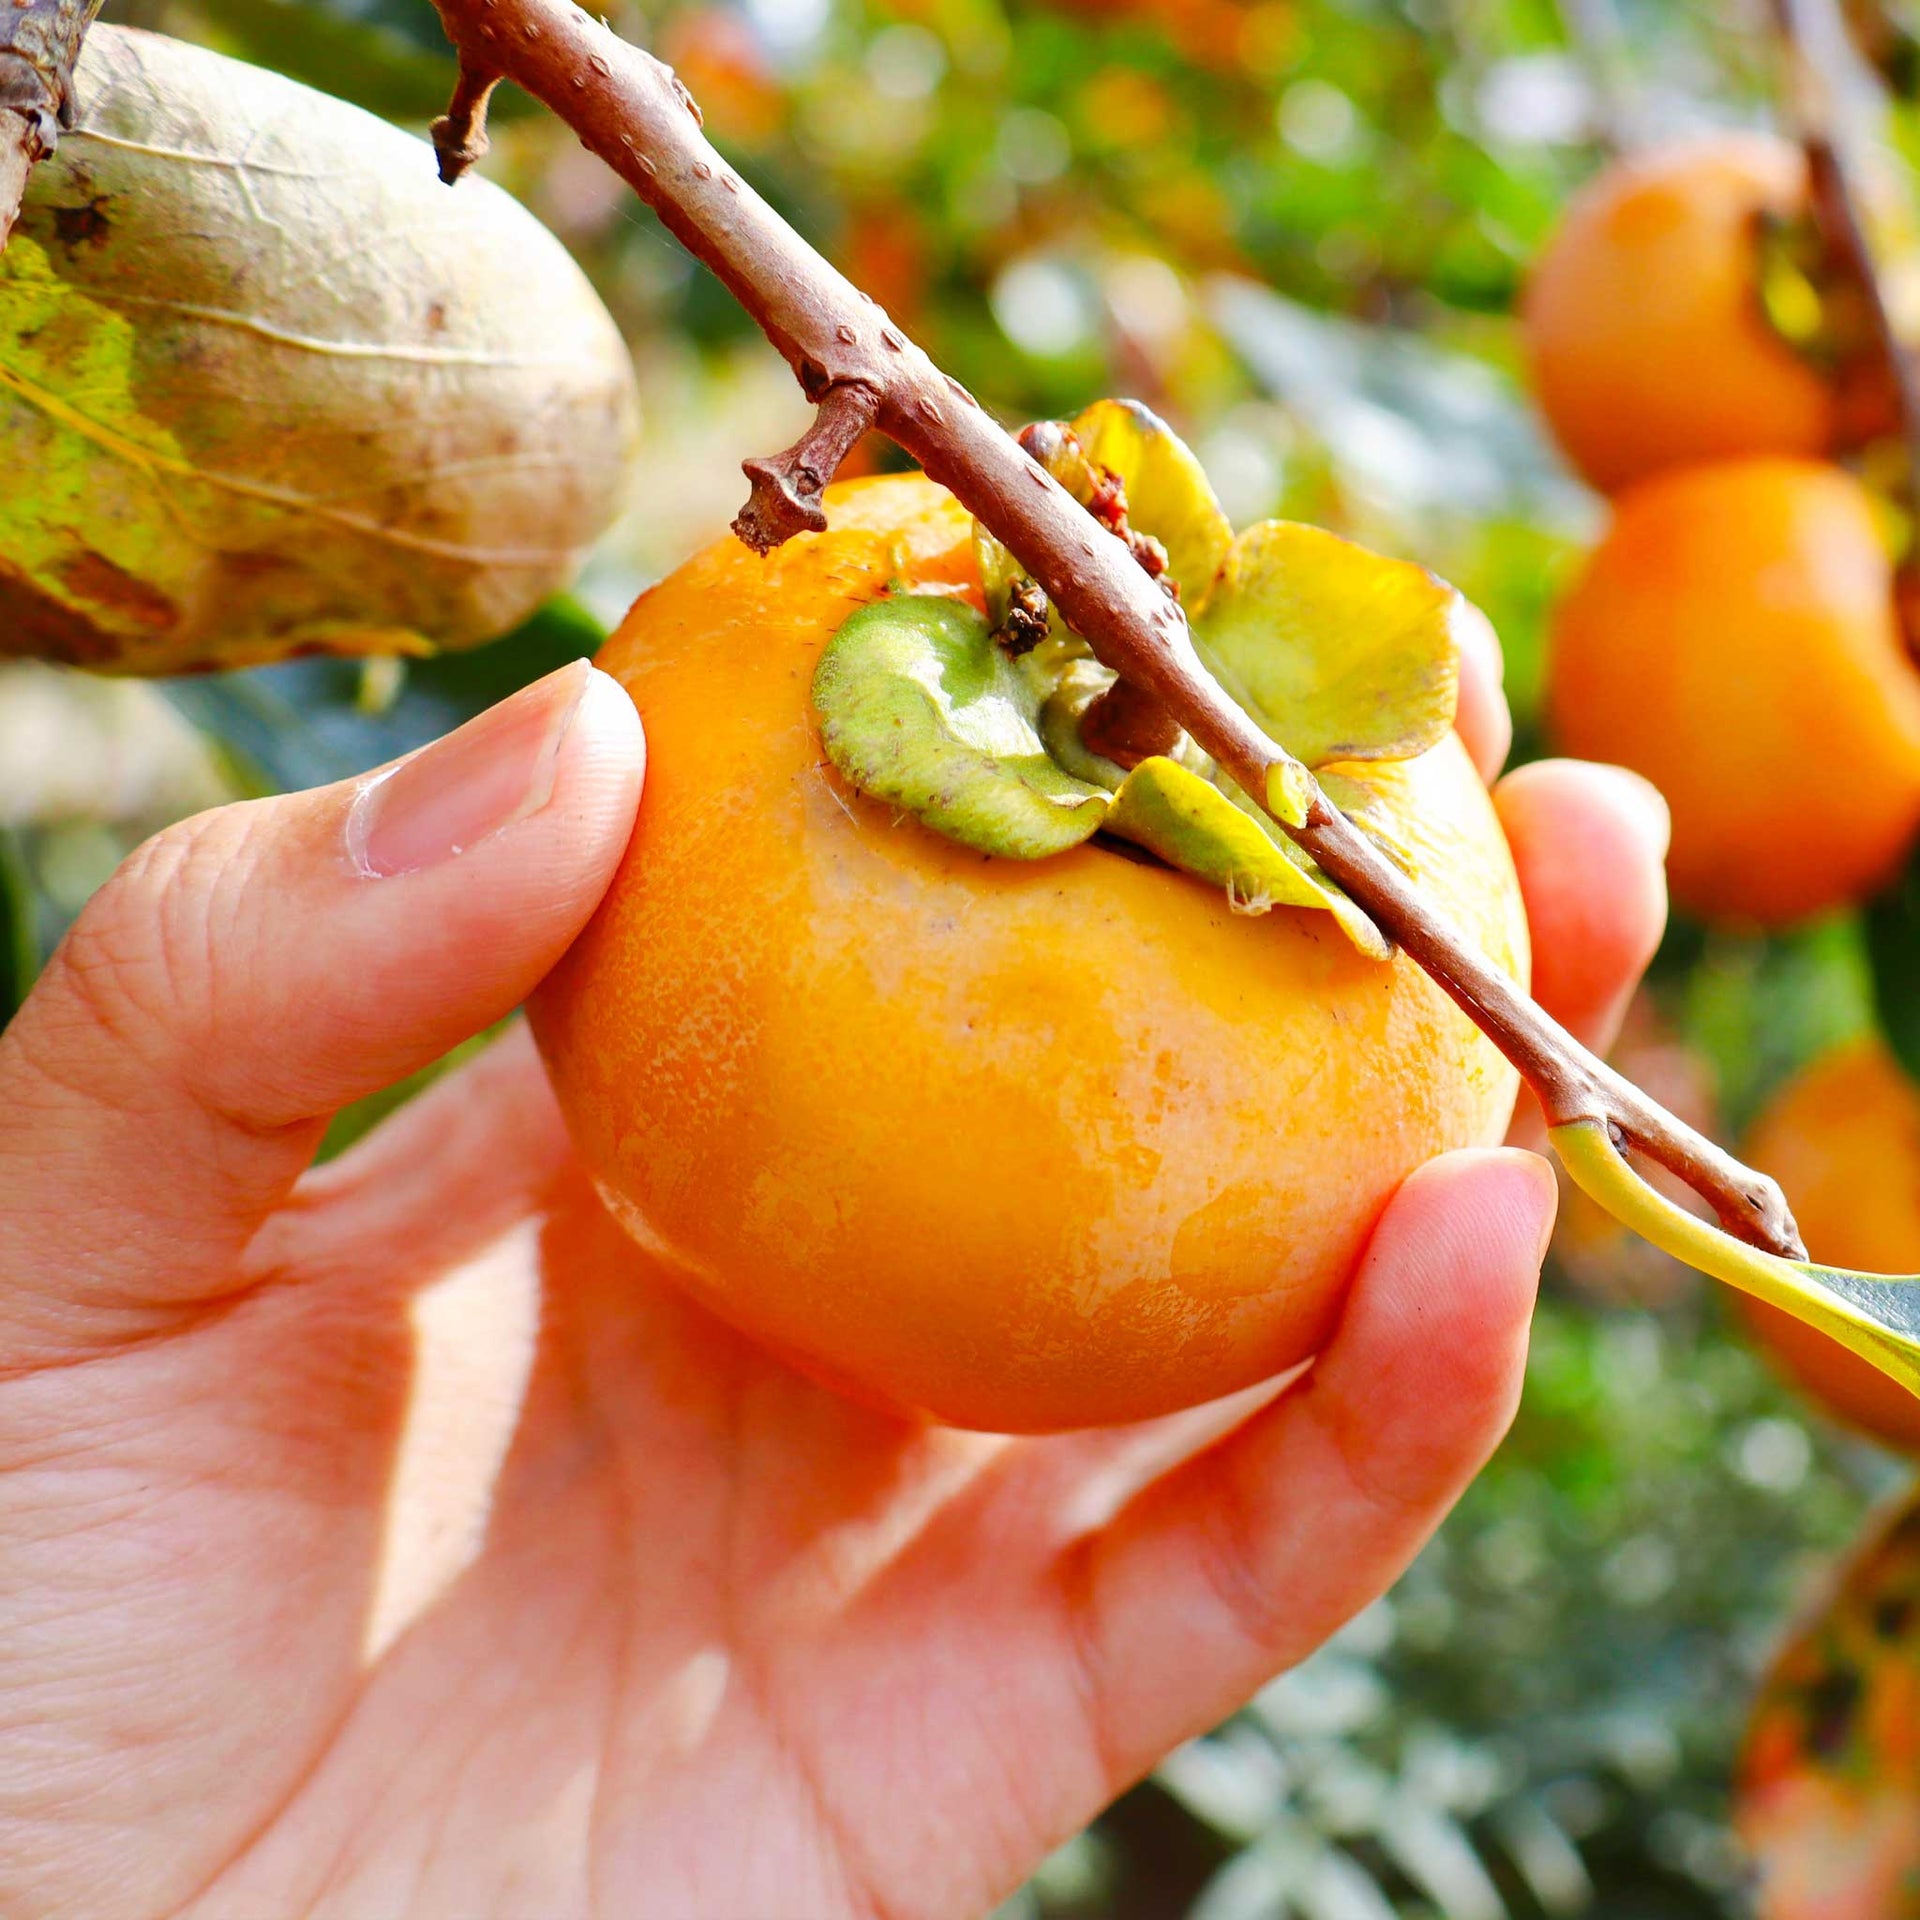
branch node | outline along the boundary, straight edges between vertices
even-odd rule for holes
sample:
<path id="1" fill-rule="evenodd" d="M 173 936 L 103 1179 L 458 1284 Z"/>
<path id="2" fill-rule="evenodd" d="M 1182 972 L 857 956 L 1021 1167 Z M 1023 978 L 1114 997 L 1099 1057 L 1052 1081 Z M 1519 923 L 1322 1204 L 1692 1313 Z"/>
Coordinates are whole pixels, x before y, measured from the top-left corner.
<path id="1" fill-rule="evenodd" d="M 502 77 L 496 72 L 478 70 L 462 59 L 459 69 L 454 94 L 447 113 L 432 124 L 431 137 L 438 157 L 440 178 L 450 187 L 489 150 L 487 111 L 493 90 Z"/>
<path id="2" fill-rule="evenodd" d="M 845 380 L 818 385 L 806 376 L 817 368 L 802 370 L 802 379 L 818 407 L 814 421 L 795 444 L 777 455 L 752 458 L 742 464 L 751 484 L 750 498 L 733 523 L 733 532 L 754 551 L 765 555 L 798 533 L 824 531 L 827 523 L 820 496 L 851 448 L 873 424 L 881 396 L 864 382 Z"/>

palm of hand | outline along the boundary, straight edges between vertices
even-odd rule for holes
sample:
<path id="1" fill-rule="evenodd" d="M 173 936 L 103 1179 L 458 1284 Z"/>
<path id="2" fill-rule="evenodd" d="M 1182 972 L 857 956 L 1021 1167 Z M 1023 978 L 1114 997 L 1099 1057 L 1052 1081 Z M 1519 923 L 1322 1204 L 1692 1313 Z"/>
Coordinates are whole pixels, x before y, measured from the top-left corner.
<path id="1" fill-rule="evenodd" d="M 182 1333 L 17 1382 L 7 1417 L 5 1503 L 17 1606 L 30 1593 L 32 1621 L 6 1641 L 16 1686 L 73 1690 L 82 1704 L 37 1758 L 39 1870 L 50 1910 L 254 1915 L 260 1911 L 801 1916 L 981 1911 L 1163 1749 L 1329 1631 L 1426 1524 L 1423 1494 L 1345 1484 L 1340 1431 L 1303 1419 L 1261 1449 L 1293 1456 L 1292 1504 L 1352 1535 L 1346 1566 L 1297 1569 L 1290 1603 L 1266 1593 L 1272 1522 L 1229 1524 L 1248 1438 L 1187 1463 L 1103 1529 L 1114 1505 L 1231 1422 L 1221 1411 L 1122 1434 L 1012 1442 L 904 1425 L 812 1387 L 653 1280 L 585 1187 L 524 1036 L 516 1036 L 301 1191 L 254 1242 L 244 1291 Z M 88 1835 L 114 1832 L 112 1892 Z M 1154 1648 L 1158 1671 L 1124 1671 L 1131 1647 Z M 61 1804 L 67 1779 L 93 1782 L 77 1807 Z"/>

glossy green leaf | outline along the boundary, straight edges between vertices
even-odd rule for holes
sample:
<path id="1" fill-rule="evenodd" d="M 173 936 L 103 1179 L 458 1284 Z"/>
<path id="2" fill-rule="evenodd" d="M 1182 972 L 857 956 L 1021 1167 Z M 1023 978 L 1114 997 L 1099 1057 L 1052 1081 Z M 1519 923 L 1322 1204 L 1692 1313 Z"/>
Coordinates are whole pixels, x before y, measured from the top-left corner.
<path id="1" fill-rule="evenodd" d="M 1191 608 L 1202 602 L 1233 548 L 1233 530 L 1196 456 L 1159 417 L 1138 401 L 1107 399 L 1095 403 L 1072 422 L 1072 431 L 1089 461 L 1118 475 L 1127 495 L 1129 525 L 1159 541 L 1167 552 L 1170 574 L 1181 587 L 1183 601 Z"/>
<path id="2" fill-rule="evenodd" d="M 1021 859 L 1040 859 L 1079 844 L 1099 829 L 1110 805 L 1106 791 L 1063 772 L 1045 751 L 1037 725 L 1039 700 L 1033 685 L 993 642 L 987 623 L 964 602 L 936 596 L 906 596 L 865 606 L 841 626 L 820 659 L 812 687 L 826 752 L 843 775 L 863 792 L 907 810 L 936 832 L 981 851 Z"/>
<path id="3" fill-rule="evenodd" d="M 1328 911 L 1357 948 L 1372 959 L 1384 959 L 1390 950 L 1376 926 L 1353 902 L 1211 783 L 1170 759 L 1158 756 L 1143 761 L 1123 782 L 1105 822 L 1107 830 L 1146 848 L 1172 866 L 1223 887 L 1236 911 L 1261 914 L 1279 905 Z"/>
<path id="4" fill-rule="evenodd" d="M 1380 556 L 1319 528 L 1276 520 L 1255 526 L 1241 536 L 1194 627 L 1197 647 L 1228 692 L 1293 754 L 1311 767 L 1331 761 L 1411 757 L 1435 744 L 1452 724 L 1456 705 L 1458 652 L 1454 624 L 1467 604 L 1452 587 L 1417 565 Z"/>

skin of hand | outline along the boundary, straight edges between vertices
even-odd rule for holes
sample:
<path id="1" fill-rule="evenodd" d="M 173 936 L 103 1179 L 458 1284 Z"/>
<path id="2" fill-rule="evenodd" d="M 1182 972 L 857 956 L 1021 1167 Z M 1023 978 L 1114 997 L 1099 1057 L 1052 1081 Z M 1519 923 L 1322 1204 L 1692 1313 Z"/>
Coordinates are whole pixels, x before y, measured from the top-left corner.
<path id="1" fill-rule="evenodd" d="M 430 1062 L 514 1008 L 587 920 L 626 843 L 643 780 L 642 729 L 615 683 L 576 664 L 379 775 L 200 815 L 140 848 L 88 907 L 0 1043 L 0 1912 L 71 1920 L 280 1915 L 532 1920 L 643 1912 L 654 1920 L 972 1920 L 1172 1746 L 1215 1723 L 1391 1585 L 1495 1446 L 1513 1415 L 1555 1184 L 1544 1162 L 1517 1149 L 1449 1154 L 1410 1178 L 1376 1229 L 1333 1341 L 1298 1381 L 1137 1429 L 1013 1441 L 893 1421 L 816 1389 L 656 1281 L 593 1198 L 524 1032 L 514 1030 L 329 1166 L 308 1170 L 328 1114 Z M 1497 789 L 1529 901 L 1541 998 L 1591 1042 L 1603 1043 L 1663 924 L 1664 809 L 1632 775 L 1560 762 L 1527 767 Z M 1509 738 L 1492 657 L 1469 657 L 1460 729 L 1490 774 Z"/>

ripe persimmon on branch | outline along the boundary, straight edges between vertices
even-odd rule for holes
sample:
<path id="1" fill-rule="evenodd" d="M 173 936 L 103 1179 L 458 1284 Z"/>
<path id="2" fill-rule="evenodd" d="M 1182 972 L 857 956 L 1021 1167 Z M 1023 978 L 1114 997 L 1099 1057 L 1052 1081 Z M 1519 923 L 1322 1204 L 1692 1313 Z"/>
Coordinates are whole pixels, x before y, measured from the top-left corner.
<path id="1" fill-rule="evenodd" d="M 735 530 L 760 551 L 825 524 L 820 492 L 853 440 L 870 425 L 888 435 L 1005 545 L 1105 665 L 1159 703 L 1474 1020 L 1533 1088 L 1553 1128 L 1585 1122 L 1671 1171 L 1711 1205 L 1730 1234 L 1788 1258 L 1802 1257 L 1797 1231 L 1780 1190 L 1679 1121 L 1591 1054 L 1437 914 L 1414 883 L 1328 801 L 1306 768 L 1252 721 L 1202 666 L 1182 612 L 1086 510 L 988 414 L 756 194 L 704 137 L 698 107 L 667 65 L 621 39 L 570 0 L 435 0 L 461 65 L 455 102 L 434 130 L 443 176 L 452 181 L 485 150 L 485 108 L 494 84 L 508 78 L 548 106 L 652 206 L 669 230 L 726 285 L 789 363 L 819 414 L 808 434 L 781 455 L 746 463 L 753 487 Z"/>
<path id="2" fill-rule="evenodd" d="M 60 129 L 73 124 L 73 70 L 85 34 L 102 0 L 0 0 L 0 247 L 4 247 L 17 218 L 30 169 L 55 149 Z"/>

